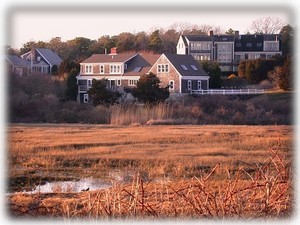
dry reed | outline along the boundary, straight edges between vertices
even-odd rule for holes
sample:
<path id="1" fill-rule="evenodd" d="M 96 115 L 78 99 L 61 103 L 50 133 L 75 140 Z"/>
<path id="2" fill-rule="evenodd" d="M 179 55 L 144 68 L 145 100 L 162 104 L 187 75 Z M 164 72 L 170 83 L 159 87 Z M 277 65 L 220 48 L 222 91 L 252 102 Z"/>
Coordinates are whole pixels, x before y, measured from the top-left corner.
<path id="1" fill-rule="evenodd" d="M 185 219 L 194 218 L 215 218 L 213 219 L 234 218 L 282 218 L 291 217 L 293 210 L 293 200 L 291 172 L 291 164 L 287 164 L 283 162 L 283 157 L 277 150 L 270 150 L 272 155 L 261 165 L 257 165 L 254 175 L 250 175 L 247 171 L 240 167 L 234 175 L 228 170 L 222 172 L 219 169 L 220 165 L 218 164 L 209 172 L 200 177 L 194 177 L 188 180 L 183 180 L 175 182 L 168 182 L 164 181 L 156 182 L 150 181 L 145 183 L 139 173 L 135 175 L 130 185 L 124 185 L 116 183 L 110 188 L 102 191 L 94 191 L 77 194 L 60 194 L 54 195 L 40 194 L 34 195 L 18 194 L 14 195 L 9 198 L 9 205 L 12 216 L 32 216 L 36 217 L 41 216 L 72 218 L 131 219 L 144 219 L 181 218 Z M 213 177 L 218 173 L 222 173 L 225 178 L 216 182 Z"/>

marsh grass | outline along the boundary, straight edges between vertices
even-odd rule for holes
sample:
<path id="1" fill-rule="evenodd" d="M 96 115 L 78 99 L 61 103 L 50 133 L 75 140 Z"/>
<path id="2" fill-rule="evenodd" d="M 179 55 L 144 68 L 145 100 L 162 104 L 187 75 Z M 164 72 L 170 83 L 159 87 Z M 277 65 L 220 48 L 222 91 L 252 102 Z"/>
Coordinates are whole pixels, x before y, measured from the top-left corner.
<path id="1" fill-rule="evenodd" d="M 255 173 L 251 176 L 243 167 L 239 167 L 237 172 L 233 174 L 228 170 L 220 170 L 220 164 L 218 164 L 209 171 L 201 176 L 174 182 L 162 180 L 159 182 L 148 181 L 146 183 L 139 173 L 134 175 L 131 184 L 126 185 L 122 184 L 114 183 L 111 188 L 101 191 L 96 191 L 77 194 L 55 195 L 44 195 L 30 196 L 23 194 L 17 194 L 11 197 L 9 207 L 13 216 L 33 215 L 38 216 L 60 217 L 69 219 L 73 218 L 108 219 L 148 219 L 179 218 L 183 219 L 198 218 L 224 219 L 259 218 L 267 219 L 272 218 L 287 218 L 291 216 L 293 212 L 293 208 L 292 181 L 291 177 L 290 164 L 285 165 L 280 154 L 277 151 L 271 150 L 271 155 L 262 165 L 255 167 Z M 214 176 L 223 176 L 221 180 L 215 180 Z M 251 180 L 245 180 L 244 177 L 249 177 Z"/>
<path id="2" fill-rule="evenodd" d="M 292 155 L 292 127 L 288 126 L 114 126 L 80 125 L 32 125 L 13 125 L 9 127 L 8 176 L 8 192 L 27 190 L 47 181 L 76 180 L 85 177 L 100 178 L 112 182 L 113 186 L 107 190 L 79 193 L 63 193 L 27 195 L 21 193 L 11 195 L 8 200 L 9 211 L 12 216 L 41 216 L 71 218 L 185 218 L 245 218 L 275 218 L 292 215 L 293 207 L 292 176 L 293 172 Z M 115 179 L 116 175 L 121 175 L 121 180 Z"/>

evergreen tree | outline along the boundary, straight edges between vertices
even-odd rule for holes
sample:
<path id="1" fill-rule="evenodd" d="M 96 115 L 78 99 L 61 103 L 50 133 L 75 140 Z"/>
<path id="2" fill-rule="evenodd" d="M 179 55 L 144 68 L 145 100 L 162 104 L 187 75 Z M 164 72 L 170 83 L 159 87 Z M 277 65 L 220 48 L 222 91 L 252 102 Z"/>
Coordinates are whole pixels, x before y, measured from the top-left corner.
<path id="1" fill-rule="evenodd" d="M 293 27 L 289 25 L 284 25 L 286 26 L 283 26 L 280 32 L 282 40 L 282 54 L 285 56 L 292 53 L 293 45 L 294 41 L 294 31 Z"/>
<path id="2" fill-rule="evenodd" d="M 132 95 L 140 101 L 140 102 L 154 104 L 161 102 L 164 102 L 169 96 L 169 92 L 168 87 L 160 87 L 160 81 L 158 77 L 152 73 L 145 75 L 141 76 L 141 77 L 137 84 L 137 87 L 132 90 Z"/>
<path id="3" fill-rule="evenodd" d="M 91 99 L 94 106 L 101 105 L 109 106 L 115 104 L 121 96 L 121 94 L 115 91 L 108 89 L 107 84 L 107 80 L 105 79 L 97 80 L 93 79 L 92 86 L 89 90 L 88 93 Z"/>
<path id="4" fill-rule="evenodd" d="M 67 78 L 67 85 L 66 89 L 65 94 L 67 100 L 74 100 L 74 102 L 77 98 L 77 90 L 78 92 L 77 81 L 76 77 L 78 74 L 78 70 L 74 68 L 70 71 L 70 72 Z"/>
<path id="5" fill-rule="evenodd" d="M 221 82 L 222 82 L 221 78 L 221 74 L 222 74 L 221 70 L 217 62 L 209 61 L 201 61 L 202 67 L 205 72 L 207 72 L 210 77 L 209 83 L 210 81 L 209 87 L 212 88 L 220 88 L 221 86 Z"/>
<path id="6" fill-rule="evenodd" d="M 162 52 L 162 47 L 163 47 L 161 38 L 160 38 L 159 34 L 159 30 L 155 30 L 150 36 L 149 41 L 149 49 L 156 53 L 158 53 Z"/>

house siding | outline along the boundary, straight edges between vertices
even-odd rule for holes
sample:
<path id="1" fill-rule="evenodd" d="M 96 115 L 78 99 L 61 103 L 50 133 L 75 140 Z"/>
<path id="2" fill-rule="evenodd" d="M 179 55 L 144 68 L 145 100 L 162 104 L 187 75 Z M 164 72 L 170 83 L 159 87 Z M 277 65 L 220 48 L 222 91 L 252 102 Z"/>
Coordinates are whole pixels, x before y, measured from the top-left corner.
<path id="1" fill-rule="evenodd" d="M 160 85 L 161 87 L 165 87 L 169 85 L 169 81 L 172 80 L 174 81 L 174 89 L 169 91 L 171 92 L 169 93 L 176 93 L 180 92 L 180 80 L 179 75 L 175 68 L 173 66 L 165 56 L 161 56 L 151 69 L 150 72 L 151 72 L 157 76 L 160 80 L 161 81 Z M 157 65 L 159 64 L 168 64 L 169 68 L 169 72 L 167 73 L 158 73 L 157 70 Z"/>
<path id="2" fill-rule="evenodd" d="M 201 81 L 201 89 L 206 90 L 207 88 L 208 81 L 207 80 L 203 80 L 200 79 L 196 80 L 191 80 L 192 84 L 191 89 L 192 87 L 192 90 L 197 90 L 198 88 L 198 81 Z M 190 79 L 182 79 L 181 86 L 182 93 L 189 93 L 192 91 L 190 90 L 188 90 L 188 80 Z"/>

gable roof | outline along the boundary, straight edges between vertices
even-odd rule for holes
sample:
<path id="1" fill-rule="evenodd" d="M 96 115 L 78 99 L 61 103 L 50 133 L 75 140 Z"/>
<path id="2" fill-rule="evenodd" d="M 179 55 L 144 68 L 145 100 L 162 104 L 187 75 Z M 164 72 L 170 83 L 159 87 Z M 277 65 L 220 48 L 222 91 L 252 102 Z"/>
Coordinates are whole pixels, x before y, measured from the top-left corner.
<path id="1" fill-rule="evenodd" d="M 52 49 L 42 48 L 36 48 L 36 50 L 39 54 L 49 65 L 53 66 L 55 65 L 59 66 L 61 64 L 62 60 L 58 55 L 58 54 L 51 50 Z M 31 51 L 30 51 L 21 55 L 21 58 L 28 60 L 32 59 L 31 58 Z"/>
<path id="2" fill-rule="evenodd" d="M 166 54 L 162 54 L 165 55 L 167 57 L 170 62 L 180 74 L 182 76 L 208 76 L 208 75 L 203 69 L 199 63 L 194 59 L 192 55 L 186 55 Z"/>
<path id="3" fill-rule="evenodd" d="M 13 66 L 20 67 L 30 67 L 30 61 L 27 60 L 20 57 L 16 55 L 6 55 L 5 57 Z"/>
<path id="4" fill-rule="evenodd" d="M 115 63 L 120 62 L 118 63 L 124 62 L 122 63 L 126 62 L 131 59 L 137 54 L 132 52 L 131 53 L 127 53 L 111 54 L 94 54 L 90 57 L 81 62 L 82 64 L 91 63 Z"/>
<path id="5" fill-rule="evenodd" d="M 58 54 L 54 52 L 50 49 L 42 48 L 36 48 L 36 50 L 45 60 L 46 61 L 52 66 L 55 65 L 59 66 L 61 64 L 62 60 L 58 55 Z"/>

